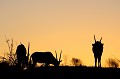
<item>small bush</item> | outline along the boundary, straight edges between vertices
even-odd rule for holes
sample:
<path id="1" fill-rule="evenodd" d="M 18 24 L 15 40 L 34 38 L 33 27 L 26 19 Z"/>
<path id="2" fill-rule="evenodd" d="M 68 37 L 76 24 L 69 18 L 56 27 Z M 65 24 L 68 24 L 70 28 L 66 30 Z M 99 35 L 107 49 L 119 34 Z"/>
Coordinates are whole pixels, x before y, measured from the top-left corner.
<path id="1" fill-rule="evenodd" d="M 108 58 L 106 61 L 108 67 L 118 68 L 119 66 L 119 62 L 116 60 L 112 58 Z"/>

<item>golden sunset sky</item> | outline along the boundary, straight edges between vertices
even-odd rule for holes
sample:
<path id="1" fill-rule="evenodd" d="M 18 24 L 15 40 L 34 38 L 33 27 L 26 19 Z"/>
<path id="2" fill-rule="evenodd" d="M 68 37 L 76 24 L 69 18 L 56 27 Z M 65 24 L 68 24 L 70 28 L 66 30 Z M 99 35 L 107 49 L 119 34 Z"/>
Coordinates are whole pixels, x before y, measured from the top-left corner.
<path id="1" fill-rule="evenodd" d="M 60 49 L 61 51 L 62 49 L 62 60 L 67 54 L 68 60 L 68 64 L 72 57 L 80 58 L 82 61 L 84 65 L 90 66 L 94 66 L 94 56 L 92 50 L 92 45 L 94 42 L 94 33 L 98 41 L 102 36 L 102 43 L 104 43 L 104 49 L 102 57 L 102 66 L 105 66 L 106 59 L 109 58 L 116 56 L 119 60 L 120 58 L 120 0 L 0 0 L 0 53 L 1 55 L 6 52 L 8 52 L 8 49 L 7 44 L 5 41 L 5 34 L 7 38 L 11 40 L 13 37 L 14 43 L 14 52 L 16 49 L 16 44 L 19 44 L 21 41 L 26 47 L 28 46 L 28 42 L 30 42 L 30 52 L 31 54 L 36 51 L 50 51 L 54 54 L 55 49 L 57 51 L 59 56 Z M 64 64 L 64 59 L 63 62 Z"/>

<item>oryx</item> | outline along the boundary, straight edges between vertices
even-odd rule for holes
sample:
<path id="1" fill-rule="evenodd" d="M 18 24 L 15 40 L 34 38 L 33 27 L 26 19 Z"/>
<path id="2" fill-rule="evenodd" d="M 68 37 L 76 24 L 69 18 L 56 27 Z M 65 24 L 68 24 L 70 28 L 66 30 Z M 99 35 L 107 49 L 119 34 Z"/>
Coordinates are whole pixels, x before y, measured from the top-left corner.
<path id="1" fill-rule="evenodd" d="M 103 45 L 105 44 L 101 43 L 102 37 L 101 37 L 100 41 L 96 41 L 95 34 L 94 37 L 95 42 L 96 43 L 92 44 L 92 50 L 94 54 L 95 62 L 95 68 L 97 65 L 97 61 L 98 63 L 98 67 L 101 67 L 101 58 L 103 50 Z"/>
<path id="2" fill-rule="evenodd" d="M 17 46 L 16 52 L 18 64 L 19 67 L 24 67 L 28 65 L 29 55 L 29 47 L 30 45 L 28 43 L 28 55 L 25 47 L 23 44 L 21 44 Z M 27 57 L 26 55 L 27 53 Z"/>
<path id="3" fill-rule="evenodd" d="M 55 66 L 59 66 L 59 65 L 62 60 L 61 59 L 61 55 L 62 51 L 61 49 L 59 60 L 58 60 L 56 51 L 55 50 L 56 55 L 56 59 L 51 52 L 34 52 L 30 57 L 30 65 L 32 60 L 33 64 L 33 66 L 34 68 L 37 62 L 40 63 L 45 63 L 45 66 L 49 66 L 47 65 L 52 64 Z"/>

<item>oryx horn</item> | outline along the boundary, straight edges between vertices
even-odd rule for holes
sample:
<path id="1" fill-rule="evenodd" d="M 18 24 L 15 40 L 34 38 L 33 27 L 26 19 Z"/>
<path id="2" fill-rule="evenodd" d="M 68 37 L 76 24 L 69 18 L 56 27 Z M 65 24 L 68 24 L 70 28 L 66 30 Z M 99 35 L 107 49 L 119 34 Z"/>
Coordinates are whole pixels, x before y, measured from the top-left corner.
<path id="1" fill-rule="evenodd" d="M 102 38 L 101 36 L 100 43 L 102 39 Z"/>
<path id="2" fill-rule="evenodd" d="M 55 49 L 56 58 L 57 60 L 57 53 Z"/>
<path id="3" fill-rule="evenodd" d="M 96 43 L 96 39 L 94 34 L 94 39 Z"/>
<path id="4" fill-rule="evenodd" d="M 30 45 L 30 41 L 28 44 L 28 56 L 29 58 L 29 53 Z"/>
<path id="5" fill-rule="evenodd" d="M 60 53 L 59 61 L 62 61 L 60 60 L 61 58 L 62 49 Z"/>

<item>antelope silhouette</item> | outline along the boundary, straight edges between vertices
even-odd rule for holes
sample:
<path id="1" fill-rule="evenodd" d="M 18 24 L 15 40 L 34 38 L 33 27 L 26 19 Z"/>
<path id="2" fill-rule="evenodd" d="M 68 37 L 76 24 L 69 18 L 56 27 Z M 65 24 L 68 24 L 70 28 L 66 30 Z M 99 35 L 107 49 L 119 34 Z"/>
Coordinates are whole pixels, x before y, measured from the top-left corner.
<path id="1" fill-rule="evenodd" d="M 101 37 L 100 41 L 96 41 L 95 34 L 94 37 L 95 42 L 96 43 L 92 44 L 92 50 L 94 54 L 95 62 L 95 67 L 97 67 L 97 64 L 99 68 L 100 66 L 101 68 L 101 58 L 103 50 L 103 45 L 105 45 L 101 43 L 102 37 Z M 98 61 L 98 64 L 97 63 Z"/>
<path id="2" fill-rule="evenodd" d="M 45 63 L 45 66 L 49 66 L 49 64 L 53 64 L 55 66 L 59 66 L 59 65 L 62 60 L 61 61 L 61 57 L 62 49 L 60 54 L 59 61 L 57 57 L 57 52 L 55 50 L 56 55 L 56 59 L 51 52 L 34 52 L 30 57 L 30 65 L 31 63 L 31 59 L 33 62 L 32 67 L 36 67 L 35 66 L 37 62 L 40 63 Z"/>
<path id="3" fill-rule="evenodd" d="M 17 46 L 16 53 L 17 55 L 18 67 L 24 67 L 28 65 L 29 53 L 29 43 L 28 46 L 28 55 L 25 47 L 23 44 L 21 44 Z M 26 55 L 27 53 L 27 57 Z"/>

